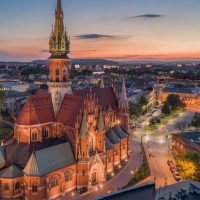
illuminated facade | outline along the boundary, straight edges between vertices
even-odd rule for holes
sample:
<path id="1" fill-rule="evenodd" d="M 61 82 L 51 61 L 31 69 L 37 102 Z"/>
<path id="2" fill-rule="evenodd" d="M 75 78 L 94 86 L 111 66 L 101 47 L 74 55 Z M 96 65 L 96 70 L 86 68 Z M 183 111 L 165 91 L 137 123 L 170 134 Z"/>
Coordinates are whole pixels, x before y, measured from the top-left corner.
<path id="1" fill-rule="evenodd" d="M 32 199 L 53 199 L 59 196 L 64 196 L 67 192 L 85 187 L 89 190 L 93 185 L 106 181 L 106 174 L 113 171 L 113 167 L 119 164 L 121 160 L 126 159 L 129 153 L 128 132 L 128 101 L 126 95 L 125 81 L 124 80 L 120 98 L 114 85 L 105 88 L 102 81 L 101 87 L 90 90 L 84 90 L 78 91 L 72 90 L 69 78 L 69 64 L 70 60 L 67 55 L 69 52 L 69 39 L 64 28 L 63 21 L 63 13 L 61 5 L 61 0 L 57 0 L 57 8 L 55 14 L 55 24 L 50 37 L 49 47 L 51 55 L 49 59 L 50 69 L 50 80 L 48 83 L 48 90 L 43 89 L 39 89 L 37 94 L 30 97 L 27 101 L 15 122 L 14 135 L 14 140 L 10 139 L 0 146 L 0 166 L 1 196 L 7 198 L 12 198 L 24 195 L 27 200 Z"/>

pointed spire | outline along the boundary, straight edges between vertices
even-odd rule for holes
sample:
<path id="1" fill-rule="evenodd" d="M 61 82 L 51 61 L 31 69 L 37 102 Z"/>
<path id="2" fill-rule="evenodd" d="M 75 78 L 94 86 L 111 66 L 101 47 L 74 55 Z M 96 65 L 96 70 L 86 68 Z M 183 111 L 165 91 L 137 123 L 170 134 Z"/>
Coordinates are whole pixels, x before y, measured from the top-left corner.
<path id="1" fill-rule="evenodd" d="M 100 109 L 98 118 L 97 127 L 98 132 L 102 132 L 105 128 L 103 117 L 102 113 L 102 109 Z"/>
<path id="2" fill-rule="evenodd" d="M 100 88 L 104 88 L 105 86 L 104 85 L 103 74 L 101 78 Z"/>
<path id="3" fill-rule="evenodd" d="M 80 159 L 81 158 L 81 154 L 80 145 L 79 147 L 79 151 L 78 158 Z"/>
<path id="4" fill-rule="evenodd" d="M 88 133 L 88 131 L 86 119 L 86 114 L 84 111 L 83 115 L 80 129 L 80 133 L 79 133 L 81 137 L 85 137 Z"/>
<path id="5" fill-rule="evenodd" d="M 57 0 L 57 10 L 55 10 L 59 13 L 63 13 L 62 12 L 61 0 Z"/>
<path id="6" fill-rule="evenodd" d="M 121 91 L 120 99 L 127 100 L 126 91 L 125 80 L 123 76 L 122 86 Z"/>

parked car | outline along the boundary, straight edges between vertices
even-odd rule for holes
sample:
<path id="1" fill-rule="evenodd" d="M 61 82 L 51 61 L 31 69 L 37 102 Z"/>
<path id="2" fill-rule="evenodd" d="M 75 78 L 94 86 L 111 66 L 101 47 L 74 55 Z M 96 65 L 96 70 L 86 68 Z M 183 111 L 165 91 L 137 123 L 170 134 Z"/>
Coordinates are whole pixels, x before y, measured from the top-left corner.
<path id="1" fill-rule="evenodd" d="M 182 180 L 181 179 L 181 178 L 178 172 L 176 171 L 174 171 L 173 174 L 174 177 L 176 181 Z"/>
<path id="2" fill-rule="evenodd" d="M 170 170 L 172 173 L 176 171 L 176 170 L 175 166 L 170 166 Z"/>
<path id="3" fill-rule="evenodd" d="M 170 164 L 173 164 L 173 161 L 169 159 L 168 158 L 167 163 L 170 167 Z"/>

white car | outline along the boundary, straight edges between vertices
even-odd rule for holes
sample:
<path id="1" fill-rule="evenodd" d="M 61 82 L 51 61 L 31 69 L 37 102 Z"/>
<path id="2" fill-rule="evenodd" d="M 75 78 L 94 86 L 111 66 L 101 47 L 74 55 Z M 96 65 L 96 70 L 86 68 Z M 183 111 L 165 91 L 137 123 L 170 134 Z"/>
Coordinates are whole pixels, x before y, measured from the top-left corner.
<path id="1" fill-rule="evenodd" d="M 173 174 L 174 177 L 176 181 L 182 180 L 181 179 L 181 178 L 178 172 L 176 171 L 174 171 Z"/>

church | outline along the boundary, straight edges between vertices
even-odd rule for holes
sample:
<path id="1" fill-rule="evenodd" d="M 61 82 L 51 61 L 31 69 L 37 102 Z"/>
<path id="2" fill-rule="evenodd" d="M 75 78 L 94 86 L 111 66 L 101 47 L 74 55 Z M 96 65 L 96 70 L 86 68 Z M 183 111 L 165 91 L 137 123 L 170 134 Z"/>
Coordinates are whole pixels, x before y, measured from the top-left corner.
<path id="1" fill-rule="evenodd" d="M 49 51 L 51 55 L 49 58 L 49 80 L 47 89 L 39 88 L 36 95 L 30 96 L 21 111 L 15 122 L 14 132 L 14 136 L 0 145 L 0 173 L 1 197 L 8 198 L 13 198 L 22 196 L 27 200 L 36 199 L 40 200 L 51 199 L 62 196 L 71 191 L 83 188 L 91 189 L 94 185 L 102 183 L 106 181 L 106 174 L 113 171 L 114 166 L 119 165 L 120 161 L 126 159 L 130 152 L 128 138 L 129 140 L 128 125 L 128 102 L 126 94 L 125 82 L 123 82 L 119 97 L 114 84 L 109 87 L 104 87 L 103 78 L 99 88 L 84 90 L 75 90 L 71 87 L 70 76 L 70 61 L 68 54 L 70 51 L 70 41 L 64 26 L 64 17 L 61 4 L 61 0 L 57 0 L 57 5 L 55 13 L 55 24 L 50 35 L 49 46 Z"/>

